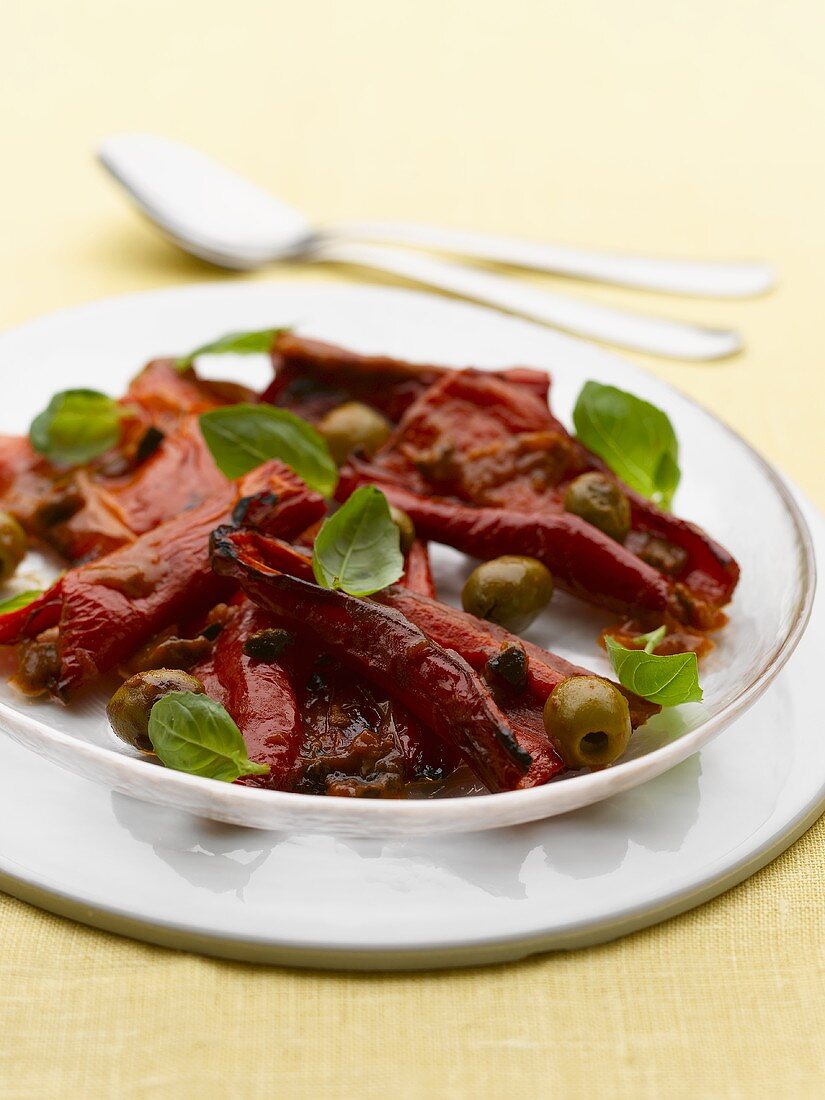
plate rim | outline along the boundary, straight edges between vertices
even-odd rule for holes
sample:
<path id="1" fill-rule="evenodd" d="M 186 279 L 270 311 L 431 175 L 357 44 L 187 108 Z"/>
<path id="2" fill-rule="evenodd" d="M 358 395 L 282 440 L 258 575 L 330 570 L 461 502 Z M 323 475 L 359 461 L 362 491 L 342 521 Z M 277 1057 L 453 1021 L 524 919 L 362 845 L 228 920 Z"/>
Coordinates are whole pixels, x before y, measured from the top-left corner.
<path id="1" fill-rule="evenodd" d="M 437 800 L 386 800 L 324 799 L 295 792 L 270 791 L 229 784 L 220 785 L 202 777 L 151 767 L 139 758 L 82 741 L 0 701 L 0 728 L 21 744 L 63 768 L 79 772 L 64 756 L 70 755 L 99 767 L 102 772 L 121 772 L 125 793 L 156 804 L 186 806 L 188 791 L 211 802 L 210 816 L 239 825 L 248 825 L 257 806 L 262 810 L 257 820 L 262 822 L 280 807 L 300 814 L 302 803 L 310 821 L 315 818 L 314 831 L 333 831 L 336 825 L 353 834 L 351 823 L 364 819 L 364 834 L 380 835 L 381 824 L 392 825 L 393 832 L 431 816 L 436 805 L 442 831 L 480 831 L 524 820 L 524 808 L 546 800 L 549 789 L 558 803 L 530 817 L 533 821 L 584 807 L 658 776 L 699 750 L 757 701 L 786 664 L 809 624 L 817 585 L 816 557 L 810 528 L 782 474 L 724 419 L 665 380 L 652 375 L 657 385 L 701 411 L 747 452 L 771 484 L 792 521 L 803 562 L 802 592 L 797 614 L 781 644 L 775 648 L 758 674 L 720 711 L 694 729 L 643 755 L 599 772 L 569 777 L 562 782 L 526 790 L 483 795 L 483 804 L 499 812 L 494 821 L 465 822 L 466 806 L 479 803 L 479 795 Z M 230 290 L 242 295 L 253 287 L 277 293 L 279 289 L 332 292 L 434 303 L 470 312 L 491 313 L 483 307 L 405 288 L 342 285 L 315 281 L 283 280 L 269 285 L 225 281 L 187 284 L 110 296 L 43 314 L 0 334 L 0 347 L 9 339 L 25 338 L 26 330 L 101 307 L 154 298 L 164 299 L 193 292 L 220 295 Z M 634 361 L 588 344 L 602 355 L 645 373 Z M 544 334 L 549 331 L 542 326 L 501 314 L 502 321 L 513 321 Z M 170 797 L 158 798 L 154 789 L 160 783 Z M 109 786 L 113 777 L 100 775 L 96 781 Z M 568 342 L 572 339 L 550 329 L 553 336 Z M 554 793 L 565 789 L 566 799 Z"/>
<path id="2" fill-rule="evenodd" d="M 677 917 L 731 890 L 778 858 L 808 831 L 825 812 L 825 784 L 816 796 L 788 822 L 785 828 L 731 866 L 683 890 L 675 887 L 652 907 L 641 901 L 631 903 L 604 923 L 596 916 L 549 931 L 478 934 L 455 945 L 446 940 L 403 947 L 383 943 L 353 947 L 343 942 L 303 942 L 284 938 L 276 942 L 251 933 L 228 936 L 169 919 L 148 920 L 116 906 L 91 905 L 80 896 L 21 878 L 0 867 L 0 890 L 23 902 L 91 928 L 165 948 L 250 963 L 287 966 L 305 969 L 399 971 L 436 969 L 445 970 L 513 962 L 550 951 L 581 949 L 607 943 Z"/>

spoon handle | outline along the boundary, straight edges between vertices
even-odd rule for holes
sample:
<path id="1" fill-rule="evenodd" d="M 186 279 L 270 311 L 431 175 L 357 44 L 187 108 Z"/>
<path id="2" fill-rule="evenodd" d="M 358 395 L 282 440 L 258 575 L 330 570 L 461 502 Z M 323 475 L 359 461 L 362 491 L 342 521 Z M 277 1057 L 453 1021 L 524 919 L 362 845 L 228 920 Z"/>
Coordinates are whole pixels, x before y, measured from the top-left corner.
<path id="1" fill-rule="evenodd" d="M 677 359 L 706 360 L 724 358 L 742 349 L 741 339 L 735 331 L 710 328 L 623 311 L 517 283 L 511 279 L 457 265 L 421 254 L 367 244 L 345 243 L 320 237 L 307 258 L 317 261 L 351 264 L 397 275 L 434 288 L 554 326 L 572 334 L 613 344 L 628 349 Z"/>
<path id="2" fill-rule="evenodd" d="M 323 232 L 336 241 L 355 240 L 404 244 L 449 252 L 465 257 L 635 288 L 683 295 L 728 298 L 757 296 L 775 286 L 775 273 L 769 264 L 753 262 L 696 261 L 648 257 L 553 245 L 514 238 L 426 225 L 398 222 L 339 222 Z"/>

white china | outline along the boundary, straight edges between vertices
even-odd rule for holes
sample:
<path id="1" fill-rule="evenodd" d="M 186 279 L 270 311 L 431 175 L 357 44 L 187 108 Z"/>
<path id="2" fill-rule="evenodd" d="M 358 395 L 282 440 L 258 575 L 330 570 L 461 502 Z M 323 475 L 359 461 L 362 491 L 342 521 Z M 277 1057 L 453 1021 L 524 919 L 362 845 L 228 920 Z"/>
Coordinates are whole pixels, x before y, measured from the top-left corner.
<path id="1" fill-rule="evenodd" d="M 458 303 L 394 290 L 307 285 L 231 284 L 187 287 L 114 299 L 48 316 L 0 337 L 0 365 L 7 399 L 0 413 L 0 431 L 21 431 L 54 390 L 87 385 L 117 394 L 142 363 L 161 353 L 182 353 L 225 331 L 293 323 L 299 330 L 361 349 L 431 361 L 492 367 L 517 363 L 548 368 L 553 374 L 553 407 L 567 422 L 577 392 L 587 377 L 610 382 L 648 398 L 669 412 L 680 439 L 683 479 L 674 504 L 679 513 L 699 522 L 733 552 L 744 570 L 729 624 L 702 670 L 705 701 L 662 714 L 635 735 L 625 759 L 603 772 L 568 777 L 538 789 L 488 796 L 405 802 L 317 797 L 249 789 L 170 771 L 135 756 L 110 732 L 104 716 L 105 691 L 96 692 L 68 707 L 23 699 L 4 683 L 0 687 L 0 726 L 25 747 L 117 793 L 221 821 L 257 828 L 383 838 L 483 830 L 538 820 L 587 806 L 645 783 L 688 759 L 757 700 L 787 659 L 804 630 L 813 595 L 814 563 L 807 527 L 783 481 L 744 441 L 685 397 L 616 356 L 531 324 Z M 610 670 L 594 640 L 609 617 L 561 595 L 529 633 L 534 640 L 602 673 Z M 471 563 L 451 551 L 438 549 L 434 561 L 443 596 L 454 599 Z M 207 365 L 212 371 L 264 384 L 268 363 L 226 357 Z"/>
<path id="2" fill-rule="evenodd" d="M 692 908 L 746 878 L 793 842 L 825 810 L 825 741 L 817 690 L 825 647 L 825 596 L 819 595 L 809 629 L 787 667 L 753 708 L 697 753 L 646 784 L 572 813 L 510 828 L 451 836 L 363 838 L 246 829 L 205 820 L 174 809 L 154 806 L 90 782 L 30 752 L 10 738 L 0 737 L 0 889 L 44 908 L 91 925 L 171 947 L 250 961 L 314 967 L 373 969 L 426 968 L 500 962 L 551 949 L 581 947 L 615 938 Z M 808 508 L 821 562 L 825 551 L 825 522 Z"/>

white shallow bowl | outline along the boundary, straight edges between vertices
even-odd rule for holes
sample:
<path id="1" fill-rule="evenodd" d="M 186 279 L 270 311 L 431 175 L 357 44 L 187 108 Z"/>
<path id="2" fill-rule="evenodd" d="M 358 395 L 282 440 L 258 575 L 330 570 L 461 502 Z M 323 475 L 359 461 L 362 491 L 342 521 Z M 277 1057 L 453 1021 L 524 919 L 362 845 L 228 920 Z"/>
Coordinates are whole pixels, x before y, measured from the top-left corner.
<path id="1" fill-rule="evenodd" d="M 659 715 L 634 736 L 626 756 L 609 770 L 566 778 L 533 790 L 482 796 L 407 802 L 328 798 L 248 789 L 163 769 L 133 754 L 110 733 L 104 715 L 105 693 L 93 693 L 69 707 L 21 699 L 4 682 L 0 688 L 0 726 L 26 747 L 117 792 L 217 820 L 258 828 L 325 832 L 343 836 L 400 836 L 480 830 L 538 820 L 583 807 L 652 779 L 692 755 L 757 700 L 790 656 L 808 623 L 815 585 L 814 553 L 806 523 L 779 475 L 736 434 L 700 407 L 617 356 L 522 321 L 426 295 L 380 289 L 226 283 L 182 288 L 109 300 L 45 317 L 0 337 L 0 363 L 7 399 L 0 414 L 0 431 L 21 432 L 54 391 L 71 386 L 88 386 L 117 394 L 145 361 L 162 354 L 182 353 L 225 331 L 281 325 L 362 350 L 442 363 L 493 368 L 517 364 L 545 368 L 553 374 L 553 410 L 568 422 L 577 393 L 587 378 L 609 382 L 653 401 L 670 415 L 679 437 L 683 475 L 674 510 L 708 529 L 738 560 L 743 570 L 728 626 L 701 670 L 705 701 Z M 609 617 L 561 595 L 529 632 L 530 639 L 607 676 L 610 667 L 594 640 Z M 440 594 L 454 602 L 471 562 L 449 550 L 436 547 L 434 561 Z M 211 372 L 263 385 L 265 363 L 224 357 Z"/>

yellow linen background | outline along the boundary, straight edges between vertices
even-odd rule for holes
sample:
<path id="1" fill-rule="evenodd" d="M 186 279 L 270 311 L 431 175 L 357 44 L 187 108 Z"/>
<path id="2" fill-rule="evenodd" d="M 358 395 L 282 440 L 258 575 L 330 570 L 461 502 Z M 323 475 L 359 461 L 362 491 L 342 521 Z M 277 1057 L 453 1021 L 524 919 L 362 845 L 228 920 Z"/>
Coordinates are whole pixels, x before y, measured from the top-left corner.
<path id="1" fill-rule="evenodd" d="M 823 451 L 825 192 L 825 7 L 820 0 L 574 0 L 414 0 L 231 0 L 2 0 L 0 17 L 0 325 L 7 327 L 43 312 L 112 294 L 222 277 L 171 248 L 141 223 L 92 163 L 94 144 L 112 130 L 151 129 L 201 146 L 321 219 L 365 216 L 415 219 L 618 249 L 702 256 L 771 258 L 780 269 L 781 288 L 761 301 L 706 303 L 582 286 L 591 298 L 742 328 L 747 352 L 725 364 L 689 365 L 650 360 L 644 364 L 724 417 L 825 506 Z M 610 945 L 491 969 L 419 975 L 341 975 L 258 968 L 173 953 L 88 929 L 0 896 L 0 1095 L 4 1097 L 412 1097 L 427 1096 L 814 1097 L 825 1092 L 823 1009 L 825 829 L 820 821 L 792 850 L 743 885 L 697 911 Z M 323 277 L 305 268 L 244 277 L 274 279 Z M 323 278 L 357 279 L 354 273 L 328 271 Z"/>

